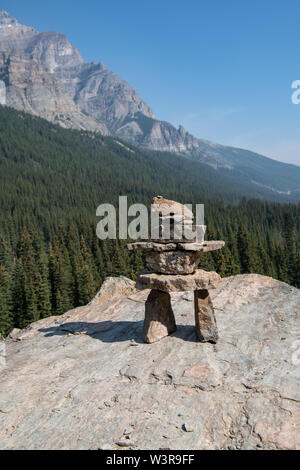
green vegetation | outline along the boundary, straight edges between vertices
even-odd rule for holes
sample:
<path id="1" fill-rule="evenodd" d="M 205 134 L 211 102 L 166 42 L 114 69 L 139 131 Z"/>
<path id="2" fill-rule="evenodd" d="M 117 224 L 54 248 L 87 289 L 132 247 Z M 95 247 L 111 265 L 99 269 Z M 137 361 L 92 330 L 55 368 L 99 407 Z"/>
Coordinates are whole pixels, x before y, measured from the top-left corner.
<path id="1" fill-rule="evenodd" d="M 124 275 L 132 278 L 145 265 L 142 254 L 128 252 L 125 241 L 99 241 L 96 236 L 96 209 L 99 204 L 108 201 L 117 207 L 119 195 L 128 195 L 128 203 L 141 202 L 150 205 L 153 196 L 159 194 L 186 203 L 205 203 L 205 215 L 208 228 L 207 239 L 223 239 L 227 242 L 224 250 L 203 255 L 202 264 L 203 269 L 216 269 L 222 276 L 250 272 L 265 274 L 300 287 L 300 205 L 282 204 L 251 199 L 241 199 L 241 194 L 251 198 L 253 194 L 241 186 L 231 184 L 209 167 L 166 153 L 140 150 L 130 145 L 123 146 L 113 138 L 106 138 L 90 133 L 63 129 L 45 121 L 8 108 L 0 108 L 0 334 L 5 335 L 14 327 L 22 328 L 34 321 L 50 315 L 60 314 L 76 306 L 86 304 L 98 290 L 106 276 Z"/>

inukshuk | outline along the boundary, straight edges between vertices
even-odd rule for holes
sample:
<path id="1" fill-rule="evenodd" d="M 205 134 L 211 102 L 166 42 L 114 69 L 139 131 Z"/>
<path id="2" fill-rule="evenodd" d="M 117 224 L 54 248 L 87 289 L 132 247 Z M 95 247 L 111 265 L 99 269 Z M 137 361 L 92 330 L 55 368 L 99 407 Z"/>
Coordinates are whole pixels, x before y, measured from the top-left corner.
<path id="1" fill-rule="evenodd" d="M 194 306 L 196 334 L 200 341 L 217 343 L 218 333 L 214 309 L 208 290 L 215 288 L 222 280 L 216 272 L 208 272 L 201 269 L 197 269 L 200 261 L 201 253 L 219 249 L 225 245 L 225 241 L 204 241 L 206 226 L 202 225 L 193 225 L 193 213 L 182 204 L 159 197 L 153 198 L 152 210 L 158 212 L 158 226 L 155 235 L 151 241 L 131 243 L 127 245 L 129 250 L 147 250 L 146 263 L 150 272 L 143 272 L 138 275 L 136 284 L 139 289 L 151 289 L 145 305 L 145 317 L 143 329 L 143 338 L 145 342 L 152 343 L 176 331 L 176 323 L 171 304 L 170 292 L 187 291 L 194 290 Z"/>

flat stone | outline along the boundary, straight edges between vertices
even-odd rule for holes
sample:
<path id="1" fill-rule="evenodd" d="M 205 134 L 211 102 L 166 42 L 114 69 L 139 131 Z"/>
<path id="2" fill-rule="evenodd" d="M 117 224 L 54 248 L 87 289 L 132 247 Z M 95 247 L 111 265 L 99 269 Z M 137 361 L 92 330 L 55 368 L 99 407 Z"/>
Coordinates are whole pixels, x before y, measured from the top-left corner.
<path id="1" fill-rule="evenodd" d="M 166 223 L 175 224 L 179 224 L 177 223 L 184 224 L 193 224 L 193 219 L 185 216 L 183 215 L 168 215 L 160 217 L 160 219 L 162 224 Z"/>
<path id="2" fill-rule="evenodd" d="M 154 229 L 154 233 L 151 233 L 152 240 L 156 242 L 163 243 L 192 243 L 196 242 L 201 244 L 203 243 L 206 230 L 206 225 L 196 225 L 186 224 L 182 225 L 178 224 L 167 226 L 162 224 L 156 229 Z M 157 233 L 157 238 L 153 235 Z"/>
<path id="3" fill-rule="evenodd" d="M 177 249 L 181 250 L 192 251 L 199 251 L 206 252 L 211 251 L 218 250 L 224 247 L 225 245 L 225 241 L 205 241 L 202 243 L 197 243 L 199 242 L 191 243 L 178 243 Z"/>
<path id="4" fill-rule="evenodd" d="M 216 343 L 218 339 L 218 333 L 214 310 L 213 306 L 208 290 L 203 289 L 201 290 L 194 290 L 194 295 L 195 324 L 197 336 L 201 342 L 209 342 Z"/>
<path id="5" fill-rule="evenodd" d="M 201 253 L 193 251 L 190 252 L 186 251 L 180 251 L 176 251 L 164 252 L 152 252 L 147 255 L 146 260 L 147 267 L 152 271 L 159 273 L 170 274 L 190 274 L 194 272 L 197 268 L 200 261 Z"/>
<path id="6" fill-rule="evenodd" d="M 220 249 L 225 246 L 225 241 L 204 241 L 201 243 L 196 242 L 190 243 L 178 242 L 173 240 L 173 243 L 155 242 L 151 241 L 147 242 L 136 242 L 128 244 L 127 247 L 130 251 L 137 250 L 150 250 L 158 252 L 167 251 L 181 250 L 186 251 L 193 251 L 206 252 Z"/>
<path id="7" fill-rule="evenodd" d="M 141 273 L 137 278 L 136 285 L 137 289 L 157 289 L 166 292 L 172 292 L 189 291 L 199 289 L 214 289 L 221 283 L 222 279 L 216 272 L 208 272 L 199 268 L 194 274 L 173 275 L 150 273 Z"/>
<path id="8" fill-rule="evenodd" d="M 175 201 L 166 199 L 161 196 L 158 196 L 153 198 L 151 210 L 154 212 L 158 212 L 161 216 L 180 215 L 184 215 L 185 217 L 193 219 L 194 217 L 193 213 L 187 207 L 182 204 Z"/>
<path id="9" fill-rule="evenodd" d="M 146 343 L 153 343 L 172 333 L 176 330 L 176 326 L 174 314 L 171 305 L 170 293 L 152 289 L 145 303 L 145 317 L 143 329 L 143 338 Z"/>
<path id="10" fill-rule="evenodd" d="M 137 242 L 128 244 L 127 245 L 128 250 L 132 251 L 137 250 L 149 250 L 157 252 L 167 251 L 171 251 L 176 249 L 177 245 L 174 243 L 162 244 L 164 243 L 146 242 Z"/>

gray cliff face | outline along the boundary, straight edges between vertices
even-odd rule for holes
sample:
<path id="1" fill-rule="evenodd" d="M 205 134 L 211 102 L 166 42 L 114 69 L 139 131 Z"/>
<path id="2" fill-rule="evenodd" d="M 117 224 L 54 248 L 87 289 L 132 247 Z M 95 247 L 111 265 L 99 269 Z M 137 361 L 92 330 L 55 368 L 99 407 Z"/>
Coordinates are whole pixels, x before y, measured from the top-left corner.
<path id="1" fill-rule="evenodd" d="M 0 9 L 0 26 L 16 25 L 18 24 L 17 20 L 12 17 L 9 13 L 2 9 Z"/>
<path id="2" fill-rule="evenodd" d="M 127 116 L 139 112 L 154 118 L 153 113 L 147 105 L 127 83 L 105 68 L 103 64 L 85 63 L 76 47 L 72 46 L 64 35 L 54 32 L 44 32 L 40 33 L 32 28 L 21 25 L 4 10 L 0 10 L 0 53 L 4 54 L 8 64 L 10 60 L 22 62 L 27 70 L 26 74 L 20 73 L 22 67 L 10 67 L 6 77 L 2 71 L 2 80 L 6 83 L 7 95 L 7 105 L 33 113 L 52 121 L 53 107 L 57 107 L 58 122 L 66 127 L 72 127 L 89 130 L 98 130 L 106 135 L 108 132 L 107 128 L 114 130 L 118 127 L 118 123 L 122 123 Z M 35 100 L 27 99 L 22 90 L 28 89 L 28 71 L 31 61 L 33 70 L 31 77 L 34 90 Z M 44 82 L 44 87 L 40 88 L 40 81 Z M 59 87 L 59 96 L 56 94 Z M 35 73 L 37 66 L 39 71 Z"/>
<path id="3" fill-rule="evenodd" d="M 111 131 L 115 132 L 128 116 L 132 116 L 136 113 L 140 113 L 151 118 L 154 118 L 152 111 L 140 98 L 136 92 L 125 82 L 112 72 L 106 69 L 103 63 L 86 63 L 73 67 L 61 67 L 56 70 L 56 74 L 67 91 L 71 93 L 75 102 L 88 114 L 100 121 L 104 122 Z"/>
<path id="4" fill-rule="evenodd" d="M 10 90 L 11 83 L 6 80 L 7 90 L 7 105 L 28 111 L 49 119 L 55 102 L 60 111 L 61 117 L 59 122 L 68 127 L 72 126 L 82 128 L 85 123 L 86 130 L 95 130 L 95 122 L 102 123 L 102 129 L 108 128 L 111 133 L 148 149 L 185 153 L 189 153 L 200 150 L 200 142 L 181 127 L 177 129 L 169 123 L 157 120 L 151 109 L 128 84 L 112 72 L 106 69 L 103 63 L 84 63 L 79 51 L 72 45 L 68 41 L 64 35 L 54 32 L 39 32 L 32 28 L 22 25 L 3 10 L 0 10 L 0 52 L 4 52 L 7 58 L 14 57 L 19 57 L 20 64 L 24 59 L 29 63 L 32 59 L 32 65 L 34 69 L 39 61 L 39 70 L 38 77 L 42 76 L 41 70 L 45 69 L 45 76 L 43 80 L 49 91 L 44 94 L 44 88 L 35 87 L 35 100 L 28 103 L 22 89 L 27 88 L 27 82 L 22 83 L 23 74 L 19 74 L 17 69 L 10 69 L 10 76 L 14 82 L 14 89 Z M 70 99 L 77 108 L 91 119 L 83 119 L 78 125 L 78 116 L 71 117 L 76 108 L 71 109 Z M 51 83 L 56 82 L 56 88 L 60 86 L 60 96 L 53 92 L 53 87 Z M 39 102 L 43 102 L 42 109 L 49 103 L 49 112 L 42 111 Z M 65 108 L 64 99 L 70 104 Z M 67 109 L 67 118 L 62 108 Z"/>
<path id="5" fill-rule="evenodd" d="M 299 328 L 300 290 L 268 277 L 252 274 L 226 278 L 211 293 L 219 330 L 218 344 L 199 343 L 194 332 L 193 292 L 171 293 L 171 299 L 178 331 L 156 343 L 146 344 L 141 340 L 146 298 L 150 290 L 135 292 L 133 282 L 124 278 L 107 280 L 102 290 L 89 305 L 72 310 L 61 316 L 47 318 L 34 323 L 24 330 L 14 330 L 10 337 L 0 343 L 2 366 L 0 370 L 0 449 L 121 449 L 125 447 L 133 449 L 300 449 L 299 431 L 300 419 Z"/>
<path id="6" fill-rule="evenodd" d="M 0 65 L 1 95 L 5 100 L 5 104 L 41 117 L 67 128 L 88 129 L 98 131 L 104 134 L 108 134 L 107 127 L 103 124 L 98 122 L 91 117 L 84 114 L 79 107 L 65 92 L 63 88 L 54 75 L 46 68 L 42 62 L 25 54 L 23 56 L 2 53 L 0 56 Z"/>
<path id="7" fill-rule="evenodd" d="M 1 51 L 7 51 L 12 52 L 19 49 L 22 50 L 29 40 L 34 37 L 38 33 L 34 28 L 22 25 L 14 18 L 8 13 L 2 9 L 0 9 L 0 37 Z"/>
<path id="8" fill-rule="evenodd" d="M 17 20 L 13 18 L 6 12 L 0 9 L 0 37 L 1 51 L 16 54 L 28 54 L 34 58 L 40 60 L 47 68 L 51 72 L 60 65 L 69 66 L 81 64 L 83 60 L 78 50 L 68 42 L 67 38 L 62 34 L 54 32 L 46 32 L 40 33 L 33 28 L 19 24 Z"/>
<path id="9" fill-rule="evenodd" d="M 86 115 L 66 91 L 53 72 L 57 67 L 64 66 L 68 67 L 81 64 L 83 61 L 77 49 L 69 43 L 64 35 L 50 32 L 40 33 L 32 28 L 21 25 L 6 12 L 0 9 L 0 72 L 2 104 L 39 116 L 64 127 L 98 131 L 106 135 L 109 133 L 104 123 L 98 121 L 91 116 Z"/>
<path id="10" fill-rule="evenodd" d="M 50 72 L 54 72 L 58 66 L 62 66 L 66 67 L 77 66 L 83 63 L 83 60 L 78 50 L 73 46 L 72 46 L 64 35 L 54 32 L 44 32 L 37 34 L 30 40 L 26 46 L 25 52 L 40 60 L 44 64 Z"/>

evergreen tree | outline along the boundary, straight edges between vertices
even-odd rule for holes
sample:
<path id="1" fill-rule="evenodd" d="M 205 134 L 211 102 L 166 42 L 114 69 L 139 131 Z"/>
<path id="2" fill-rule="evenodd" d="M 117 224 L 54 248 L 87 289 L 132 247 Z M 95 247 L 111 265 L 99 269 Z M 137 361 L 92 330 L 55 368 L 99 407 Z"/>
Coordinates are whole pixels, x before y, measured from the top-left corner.
<path id="1" fill-rule="evenodd" d="M 51 295 L 52 313 L 56 315 L 62 314 L 73 307 L 74 305 L 72 298 L 72 293 L 73 279 L 70 261 L 64 254 L 57 243 L 55 243 L 53 248 L 50 244 L 49 253 L 49 273 L 51 289 Z"/>
<path id="2" fill-rule="evenodd" d="M 5 336 L 10 332 L 14 325 L 13 317 L 12 312 L 11 293 L 10 288 L 10 281 L 9 276 L 4 266 L 0 264 L 0 335 Z"/>
<path id="3" fill-rule="evenodd" d="M 237 245 L 239 254 L 241 270 L 241 273 L 251 273 L 253 269 L 253 253 L 251 249 L 249 234 L 244 224 L 240 224 L 237 236 Z"/>
<path id="4" fill-rule="evenodd" d="M 295 230 L 295 226 L 292 215 L 287 211 L 284 216 L 284 228 L 285 250 L 286 266 L 287 278 L 287 282 L 292 282 L 294 278 L 294 272 L 296 260 L 296 243 Z"/>
<path id="5" fill-rule="evenodd" d="M 300 288 L 300 249 L 299 251 L 296 260 L 294 272 L 294 285 L 299 288 Z"/>
<path id="6" fill-rule="evenodd" d="M 223 250 L 218 250 L 215 256 L 215 268 L 217 272 L 221 277 L 225 277 L 226 273 L 226 263 L 225 256 L 223 252 Z"/>

